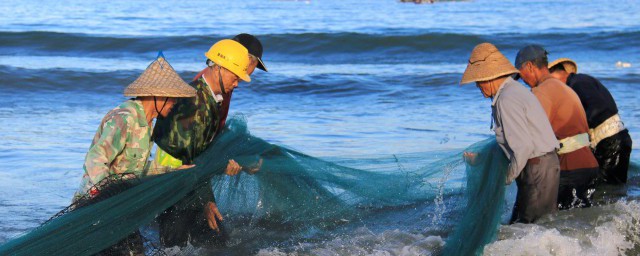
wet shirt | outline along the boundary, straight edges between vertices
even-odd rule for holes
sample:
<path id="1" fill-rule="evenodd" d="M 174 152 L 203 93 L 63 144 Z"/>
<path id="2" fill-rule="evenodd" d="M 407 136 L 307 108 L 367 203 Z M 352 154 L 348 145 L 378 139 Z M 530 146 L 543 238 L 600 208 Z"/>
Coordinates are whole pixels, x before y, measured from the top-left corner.
<path id="1" fill-rule="evenodd" d="M 497 142 L 510 160 L 507 182 L 509 184 L 519 175 L 526 165 L 529 159 L 541 156 L 554 150 L 559 147 L 558 142 L 555 137 L 551 126 L 541 105 L 534 95 L 521 84 L 509 77 L 505 81 L 501 86 L 493 100 L 492 107 L 492 112 L 495 124 L 494 130 Z"/>
<path id="2" fill-rule="evenodd" d="M 541 79 L 537 86 L 532 89 L 533 94 L 537 97 L 546 113 L 555 135 L 558 140 L 577 135 L 583 133 L 587 133 L 589 129 L 584 109 L 578 96 L 574 91 L 559 80 L 549 75 Z M 570 153 L 559 155 L 561 171 L 566 171 L 587 168 L 597 168 L 598 164 L 589 147 L 584 147 Z"/>
<path id="3" fill-rule="evenodd" d="M 180 98 L 166 118 L 158 118 L 154 130 L 154 140 L 159 147 L 172 156 L 180 160 L 185 164 L 192 164 L 195 157 L 196 157 L 205 150 L 221 128 L 221 122 L 220 105 L 214 98 L 213 93 L 207 84 L 204 78 L 200 77 L 189 84 L 196 89 L 196 98 Z"/>
<path id="4" fill-rule="evenodd" d="M 131 99 L 123 103 L 109 112 L 103 119 L 94 137 L 91 145 L 85 159 L 83 180 L 81 189 L 82 193 L 87 192 L 89 188 L 108 176 L 116 174 L 132 173 L 139 177 L 144 176 L 145 168 L 152 147 L 151 136 L 152 129 L 147 122 L 144 110 L 140 101 Z"/>
<path id="5" fill-rule="evenodd" d="M 606 87 L 605 87 L 595 78 L 585 74 L 579 74 L 571 73 L 567 79 L 567 85 L 573 89 L 579 97 L 586 114 L 586 116 L 589 128 L 594 128 L 612 116 L 618 113 L 617 106 L 612 96 Z"/>

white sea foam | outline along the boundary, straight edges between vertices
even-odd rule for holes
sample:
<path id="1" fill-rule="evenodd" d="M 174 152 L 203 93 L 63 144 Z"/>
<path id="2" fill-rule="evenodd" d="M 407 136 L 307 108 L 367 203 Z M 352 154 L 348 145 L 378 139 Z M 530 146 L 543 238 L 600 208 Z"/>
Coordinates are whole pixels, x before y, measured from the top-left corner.
<path id="1" fill-rule="evenodd" d="M 636 201 L 629 202 L 618 202 L 612 205 L 563 212 L 549 221 L 538 224 L 519 224 L 501 227 L 500 231 L 499 240 L 485 247 L 484 255 L 578 255 L 585 256 L 624 255 L 637 255 L 640 248 L 640 229 L 638 225 L 640 218 L 640 204 Z"/>
<path id="2" fill-rule="evenodd" d="M 269 248 L 260 250 L 257 254 L 263 256 L 270 255 L 277 256 L 292 255 L 434 255 L 441 249 L 444 244 L 443 239 L 439 236 L 426 236 L 422 234 L 417 234 L 396 230 L 390 230 L 377 234 L 365 228 L 359 228 L 352 234 L 340 236 L 332 240 L 320 243 L 308 243 L 300 244 L 294 248 L 285 249 L 279 248 Z"/>

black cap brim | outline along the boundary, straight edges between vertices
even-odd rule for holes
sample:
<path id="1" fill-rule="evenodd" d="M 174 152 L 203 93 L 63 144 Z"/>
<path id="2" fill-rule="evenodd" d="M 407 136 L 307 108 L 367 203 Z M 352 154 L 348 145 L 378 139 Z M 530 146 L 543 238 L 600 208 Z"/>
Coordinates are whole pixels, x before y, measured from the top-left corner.
<path id="1" fill-rule="evenodd" d="M 266 72 L 268 72 L 268 71 L 261 58 L 257 57 L 256 57 L 258 61 L 257 68 L 258 68 Z"/>
<path id="2" fill-rule="evenodd" d="M 249 54 L 253 55 L 258 59 L 258 63 L 256 67 L 268 73 L 266 66 L 262 60 L 263 48 L 261 42 L 254 36 L 250 34 L 245 33 L 241 33 L 233 37 L 232 40 L 236 41 L 243 45 L 248 50 Z"/>

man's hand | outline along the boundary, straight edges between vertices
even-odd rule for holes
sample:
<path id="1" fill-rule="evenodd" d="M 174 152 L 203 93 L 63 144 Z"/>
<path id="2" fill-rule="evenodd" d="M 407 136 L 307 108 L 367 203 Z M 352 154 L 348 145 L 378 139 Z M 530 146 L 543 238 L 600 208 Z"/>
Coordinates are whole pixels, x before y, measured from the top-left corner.
<path id="1" fill-rule="evenodd" d="M 225 171 L 225 174 L 232 176 L 237 175 L 242 169 L 242 168 L 235 160 L 231 159 L 229 161 Z"/>
<path id="2" fill-rule="evenodd" d="M 244 168 L 244 170 L 248 173 L 252 175 L 258 172 L 260 169 L 263 163 L 263 159 L 261 157 L 259 161 L 256 165 L 249 168 Z"/>
<path id="3" fill-rule="evenodd" d="M 465 162 L 472 166 L 476 164 L 476 159 L 478 155 L 477 153 L 469 152 L 465 152 L 463 153 L 463 157 L 465 161 Z"/>
<path id="4" fill-rule="evenodd" d="M 231 159 L 228 164 L 225 171 L 225 174 L 229 176 L 234 176 L 238 174 L 239 172 L 243 170 L 248 173 L 252 175 L 258 172 L 260 169 L 263 163 L 263 159 L 261 158 L 255 166 L 249 167 L 246 168 L 239 165 L 235 160 Z"/>
<path id="5" fill-rule="evenodd" d="M 191 164 L 193 165 L 183 165 L 179 167 L 176 168 L 176 170 L 180 170 L 187 169 L 194 167 L 195 167 L 195 164 Z"/>
<path id="6" fill-rule="evenodd" d="M 207 202 L 207 203 L 204 210 L 206 218 L 208 222 L 209 227 L 217 232 L 220 232 L 218 225 L 216 220 L 221 221 L 223 221 L 223 218 L 218 209 L 216 204 L 213 202 Z"/>

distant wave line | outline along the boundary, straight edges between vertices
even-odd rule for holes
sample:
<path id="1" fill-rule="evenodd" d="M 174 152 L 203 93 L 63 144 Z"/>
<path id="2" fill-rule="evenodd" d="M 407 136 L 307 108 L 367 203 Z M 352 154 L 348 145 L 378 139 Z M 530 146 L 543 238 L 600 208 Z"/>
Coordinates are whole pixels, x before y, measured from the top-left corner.
<path id="1" fill-rule="evenodd" d="M 504 33 L 481 35 L 423 31 L 411 32 L 399 32 L 367 34 L 363 33 L 306 33 L 294 34 L 290 33 L 257 35 L 263 43 L 269 55 L 297 55 L 329 58 L 335 54 L 364 54 L 371 55 L 390 54 L 439 53 L 443 51 L 458 51 L 462 49 L 467 51 L 478 43 L 488 41 L 496 43 L 502 49 L 518 49 L 522 43 L 534 40 L 539 43 L 559 46 L 584 47 L 599 49 L 622 49 L 633 47 L 628 43 L 640 41 L 640 30 L 629 31 L 582 32 L 562 31 L 554 31 L 538 33 Z M 24 54 L 26 52 L 39 53 L 43 55 L 62 53 L 69 53 L 79 55 L 120 57 L 147 53 L 159 50 L 190 51 L 197 49 L 207 49 L 214 41 L 231 36 L 113 36 L 34 31 L 30 32 L 16 32 L 0 31 L 0 50 L 6 55 Z"/>

